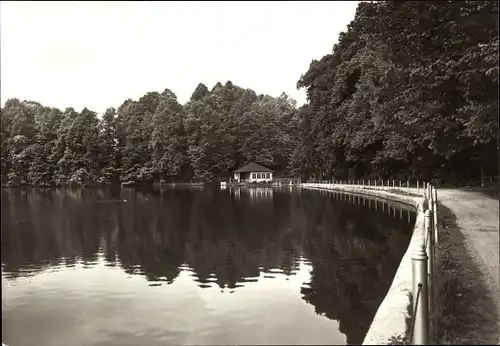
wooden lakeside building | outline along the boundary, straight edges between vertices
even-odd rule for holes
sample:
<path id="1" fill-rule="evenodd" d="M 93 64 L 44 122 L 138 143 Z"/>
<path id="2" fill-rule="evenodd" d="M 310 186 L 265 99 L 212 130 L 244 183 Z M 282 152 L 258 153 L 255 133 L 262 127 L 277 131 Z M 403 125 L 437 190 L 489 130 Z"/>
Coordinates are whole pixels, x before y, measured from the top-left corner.
<path id="1" fill-rule="evenodd" d="M 297 178 L 274 178 L 274 172 L 276 171 L 253 162 L 251 162 L 238 169 L 233 172 L 233 177 L 227 182 L 223 181 L 219 184 L 224 188 L 227 186 L 247 186 L 251 187 L 262 186 L 284 186 L 297 185 L 301 183 L 301 179 Z"/>
<path id="2" fill-rule="evenodd" d="M 273 170 L 252 162 L 234 171 L 234 181 L 237 183 L 273 183 L 273 175 L 274 171 Z"/>

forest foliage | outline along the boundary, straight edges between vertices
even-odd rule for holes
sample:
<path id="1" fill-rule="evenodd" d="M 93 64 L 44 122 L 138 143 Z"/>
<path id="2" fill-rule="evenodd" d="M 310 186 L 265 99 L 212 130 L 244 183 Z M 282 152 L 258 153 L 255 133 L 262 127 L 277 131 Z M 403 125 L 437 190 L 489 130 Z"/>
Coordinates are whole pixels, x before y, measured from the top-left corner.
<path id="1" fill-rule="evenodd" d="M 200 82 L 187 104 L 180 104 L 171 90 L 147 93 L 138 100 L 127 99 L 118 109 L 109 108 L 100 116 L 86 108 L 79 112 L 72 108 L 60 110 L 31 101 L 8 100 L 1 110 L 1 181 L 8 186 L 30 185 L 43 186 L 122 182 L 142 183 L 178 181 L 214 181 L 228 178 L 233 170 L 253 161 L 276 170 L 278 174 L 327 179 L 434 179 L 458 184 L 477 179 L 482 175 L 498 175 L 498 1 L 381 1 L 359 3 L 354 19 L 341 34 L 331 53 L 312 63 L 296 84 L 307 91 L 307 103 L 300 107 L 285 94 L 273 97 L 234 85 L 229 81 L 223 85 L 219 82 L 210 90 Z"/>

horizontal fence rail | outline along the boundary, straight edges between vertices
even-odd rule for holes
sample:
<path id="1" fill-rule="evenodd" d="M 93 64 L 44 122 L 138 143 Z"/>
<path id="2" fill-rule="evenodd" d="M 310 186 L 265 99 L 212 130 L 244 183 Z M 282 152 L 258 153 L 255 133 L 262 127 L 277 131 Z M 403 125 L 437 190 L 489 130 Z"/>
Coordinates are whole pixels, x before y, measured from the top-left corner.
<path id="1" fill-rule="evenodd" d="M 437 332 L 436 327 L 438 322 L 440 307 L 440 303 L 437 298 L 439 284 L 438 261 L 436 254 L 439 238 L 438 211 L 437 204 L 438 198 L 437 189 L 428 182 L 414 181 L 350 180 L 317 180 L 304 182 L 302 186 L 306 187 L 324 189 L 340 189 L 346 192 L 381 191 L 388 195 L 398 195 L 407 197 L 413 197 L 417 208 L 417 219 L 408 251 L 411 256 L 404 256 L 400 267 L 409 267 L 409 263 L 402 263 L 411 260 L 411 271 L 400 273 L 404 276 L 411 275 L 411 277 L 398 278 L 402 282 L 412 282 L 408 289 L 412 292 L 410 324 L 405 336 L 412 345 L 423 345 L 435 343 Z M 378 328 L 376 317 L 365 339 L 365 344 L 373 344 L 375 340 L 369 337 L 370 331 Z M 376 314 L 387 315 L 390 311 L 379 311 L 385 307 L 383 302 Z M 381 342 L 388 342 L 393 335 L 386 334 L 386 340 L 377 340 Z M 376 334 L 380 337 L 381 333 L 378 329 Z M 424 222 L 418 222 L 419 218 Z M 392 292 L 390 288 L 388 295 Z"/>

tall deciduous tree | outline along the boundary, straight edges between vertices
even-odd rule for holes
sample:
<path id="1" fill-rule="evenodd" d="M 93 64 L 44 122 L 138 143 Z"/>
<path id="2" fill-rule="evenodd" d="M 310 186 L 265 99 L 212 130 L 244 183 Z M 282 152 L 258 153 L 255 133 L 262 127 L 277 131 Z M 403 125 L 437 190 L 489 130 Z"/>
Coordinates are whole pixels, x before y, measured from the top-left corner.
<path id="1" fill-rule="evenodd" d="M 152 122 L 153 128 L 150 145 L 152 161 L 152 169 L 155 176 L 163 181 L 170 180 L 182 179 L 181 173 L 186 173 L 187 157 L 186 153 L 187 143 L 185 133 L 185 111 L 182 105 L 178 102 L 175 94 L 168 89 L 162 93 L 160 102 L 154 114 Z"/>
<path id="2" fill-rule="evenodd" d="M 116 109 L 111 107 L 106 110 L 99 123 L 98 138 L 98 169 L 100 173 L 99 182 L 104 183 L 114 182 L 118 180 L 119 176 L 118 161 L 117 133 L 116 124 Z"/>

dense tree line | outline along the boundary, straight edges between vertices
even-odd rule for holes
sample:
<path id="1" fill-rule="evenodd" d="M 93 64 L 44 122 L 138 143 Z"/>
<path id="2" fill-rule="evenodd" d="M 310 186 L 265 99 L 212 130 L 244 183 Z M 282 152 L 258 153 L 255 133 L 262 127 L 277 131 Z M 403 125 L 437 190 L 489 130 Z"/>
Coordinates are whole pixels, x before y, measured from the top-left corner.
<path id="1" fill-rule="evenodd" d="M 306 87 L 309 103 L 300 110 L 302 143 L 294 155 L 294 166 L 297 171 L 341 179 L 378 178 L 403 178 L 438 179 L 456 183 L 463 183 L 482 174 L 498 175 L 498 1 L 381 1 L 360 3 L 346 33 L 342 33 L 331 54 L 311 63 L 309 70 L 299 79 L 298 87 Z"/>
<path id="2" fill-rule="evenodd" d="M 360 3 L 354 18 L 330 53 L 312 64 L 296 85 L 307 89 L 308 103 L 297 109 L 295 102 L 284 94 L 277 98 L 261 95 L 228 82 L 224 85 L 217 83 L 212 90 L 200 83 L 185 106 L 181 105 L 172 91 L 147 93 L 137 101 L 127 100 L 117 109 L 109 108 L 101 118 L 86 108 L 79 112 L 71 108 L 61 111 L 31 101 L 8 100 L 1 110 L 1 180 L 8 185 L 55 185 L 115 182 L 187 181 L 192 180 L 207 182 L 227 177 L 233 169 L 253 160 L 281 173 L 328 179 L 357 179 L 361 178 L 438 180 L 454 183 L 463 183 L 483 176 L 498 175 L 498 1 L 380 1 Z"/>
<path id="3" fill-rule="evenodd" d="M 293 150 L 298 144 L 297 131 L 296 102 L 285 94 L 275 98 L 265 95 L 257 95 L 253 90 L 240 88 L 228 82 L 224 85 L 217 83 L 210 92 L 204 84 L 199 84 L 189 102 L 183 105 L 178 102 L 175 94 L 167 88 L 162 93 L 149 92 L 137 101 L 127 100 L 117 109 L 109 108 L 99 119 L 96 113 L 85 108 L 80 113 L 69 107 L 64 111 L 47 107 L 35 102 L 10 99 L 1 110 L 2 132 L 2 157 L 1 168 L 2 180 L 7 186 L 32 185 L 43 186 L 121 182 L 142 183 L 177 181 L 198 181 L 207 182 L 228 177 L 233 170 L 248 162 L 256 161 L 286 175 Z"/>

